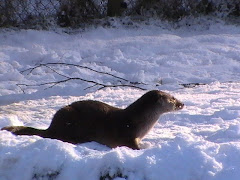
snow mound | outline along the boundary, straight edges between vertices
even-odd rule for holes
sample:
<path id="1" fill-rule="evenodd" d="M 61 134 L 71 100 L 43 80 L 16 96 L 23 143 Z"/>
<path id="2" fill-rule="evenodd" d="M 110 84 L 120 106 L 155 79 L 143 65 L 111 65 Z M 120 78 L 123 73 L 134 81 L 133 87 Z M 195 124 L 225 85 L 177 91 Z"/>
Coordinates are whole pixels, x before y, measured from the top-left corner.
<path id="1" fill-rule="evenodd" d="M 6 131 L 0 131 L 0 180 L 108 180 L 194 180 L 239 180 L 240 174 L 240 74 L 240 31 L 239 27 L 224 25 L 220 23 L 211 25 L 207 29 L 198 24 L 193 27 L 168 30 L 152 23 L 136 28 L 129 28 L 117 26 L 119 28 L 93 28 L 86 31 L 78 31 L 67 34 L 60 30 L 58 32 L 29 30 L 13 31 L 0 31 L 0 128 L 13 125 L 18 126 L 29 126 L 44 129 L 48 127 L 55 112 L 62 107 L 79 100 L 92 99 L 102 101 L 117 107 L 124 108 L 140 97 L 145 91 L 129 88 L 107 88 L 97 91 L 98 87 L 85 89 L 93 84 L 80 81 L 71 81 L 57 85 L 51 88 L 44 86 L 19 87 L 15 84 L 27 84 L 31 85 L 63 80 L 64 76 L 79 77 L 107 84 L 120 84 L 119 80 L 84 69 L 75 68 L 65 66 L 39 67 L 30 73 L 23 71 L 38 64 L 51 62 L 72 63 L 87 66 L 99 71 L 103 71 L 127 79 L 132 82 L 143 82 L 146 89 L 159 89 L 167 92 L 184 102 L 185 106 L 181 111 L 162 115 L 155 126 L 141 142 L 141 150 L 133 150 L 126 147 L 120 147 L 112 149 L 94 142 L 74 145 L 56 140 L 32 136 L 16 136 Z"/>

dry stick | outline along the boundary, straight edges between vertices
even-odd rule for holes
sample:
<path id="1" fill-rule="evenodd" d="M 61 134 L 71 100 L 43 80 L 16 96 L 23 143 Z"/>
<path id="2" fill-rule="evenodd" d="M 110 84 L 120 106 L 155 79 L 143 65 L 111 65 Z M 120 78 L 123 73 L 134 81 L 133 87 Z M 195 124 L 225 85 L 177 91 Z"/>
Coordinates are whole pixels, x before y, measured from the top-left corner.
<path id="1" fill-rule="evenodd" d="M 99 90 L 110 87 L 127 87 L 136 88 L 142 90 L 146 90 L 146 89 L 132 85 L 120 84 L 122 85 L 108 85 L 96 82 L 97 81 L 88 80 L 81 78 L 73 78 L 60 73 L 48 65 L 60 65 L 73 66 L 82 68 L 86 69 L 99 73 L 109 75 L 116 78 L 129 82 L 128 80 L 127 80 L 111 74 L 109 73 L 99 71 L 92 69 L 88 67 L 73 64 L 63 63 L 47 63 L 45 64 L 41 64 L 36 66 L 32 68 L 27 69 L 23 71 L 20 72 L 23 73 L 27 71 L 29 71 L 28 75 L 29 74 L 33 72 L 32 71 L 38 68 L 43 66 L 50 69 L 51 70 L 55 73 L 62 77 L 66 78 L 66 79 L 58 81 L 44 83 L 31 85 L 27 84 L 17 84 L 18 87 L 25 93 L 21 86 L 32 87 L 37 86 L 52 85 L 47 88 L 44 89 L 46 89 L 51 88 L 61 83 L 63 83 L 72 80 L 80 80 L 85 82 L 92 83 L 93 85 L 86 88 L 83 90 L 89 89 L 96 86 L 102 86 L 97 90 Z M 144 83 L 135 82 L 131 82 L 129 83 L 138 84 L 142 84 Z"/>
<path id="2" fill-rule="evenodd" d="M 199 86 L 209 85 L 209 83 L 188 83 L 184 84 L 178 84 L 184 87 L 185 88 L 191 88 Z M 227 81 L 223 82 L 220 82 L 221 84 L 226 83 L 240 83 L 239 81 Z"/>
<path id="3" fill-rule="evenodd" d="M 57 74 L 68 79 L 69 78 L 71 78 L 65 75 L 60 73 L 54 69 L 46 65 L 44 66 L 48 68 Z"/>
<path id="4" fill-rule="evenodd" d="M 185 88 L 192 88 L 197 86 L 208 85 L 205 83 L 188 83 L 184 84 L 178 84 L 184 87 Z"/>
<path id="5" fill-rule="evenodd" d="M 102 86 L 97 90 L 105 89 L 103 88 L 116 87 L 129 87 L 138 89 L 142 90 L 146 90 L 146 89 L 132 85 L 123 85 L 125 84 L 117 85 L 108 85 L 100 83 L 90 80 L 88 80 L 80 78 L 69 78 L 62 80 L 58 81 L 43 83 L 30 85 L 28 84 L 17 84 L 17 86 L 21 88 L 21 89 L 25 94 L 25 92 L 21 87 L 21 86 L 32 87 L 48 85 L 52 85 L 49 87 L 45 89 L 51 88 L 61 83 L 62 83 L 73 80 L 79 80 L 90 83 L 95 84 L 93 85 L 88 87 L 84 89 L 84 90 L 97 86 Z"/>
<path id="6" fill-rule="evenodd" d="M 146 90 L 146 89 L 135 86 L 134 85 L 136 85 L 145 84 L 143 83 L 135 82 L 131 82 L 129 83 L 134 84 L 132 85 L 107 85 L 98 83 L 94 81 L 92 81 L 89 83 L 95 83 L 95 84 L 84 89 L 84 90 L 89 89 L 98 85 L 103 86 L 103 87 L 98 89 L 98 90 L 108 87 L 128 87 L 137 88 L 142 90 Z M 45 64 L 43 65 L 48 68 L 57 74 L 70 80 L 71 80 L 75 79 L 76 81 L 76 78 L 72 78 L 62 74 L 58 72 L 54 69 Z M 108 75 L 110 75 L 116 78 L 120 78 L 116 76 L 108 73 L 107 74 Z M 81 81 L 90 82 L 88 80 L 84 80 L 80 78 L 77 80 L 83 80 Z M 120 79 L 122 79 L 129 82 L 128 80 L 126 80 L 122 78 Z M 98 72 L 92 69 L 90 70 L 92 70 L 96 72 Z M 105 72 L 100 72 L 105 74 L 106 74 Z M 53 87 L 52 85 L 50 88 Z M 90 68 L 86 67 L 87 68 L 89 69 Z"/>
<path id="7" fill-rule="evenodd" d="M 58 84 L 66 82 L 72 80 L 80 80 L 86 82 L 94 84 L 84 89 L 85 90 L 92 88 L 96 86 L 102 86 L 97 90 L 103 89 L 109 87 L 127 87 L 136 88 L 142 90 L 146 90 L 146 89 L 136 86 L 133 85 L 138 85 L 142 84 L 143 85 L 147 85 L 147 84 L 140 82 L 130 82 L 130 81 L 125 79 L 109 73 L 96 70 L 93 69 L 88 67 L 75 64 L 67 63 L 46 63 L 44 64 L 40 64 L 32 68 L 29 68 L 25 70 L 21 71 L 21 73 L 23 73 L 27 71 L 29 71 L 28 75 L 29 74 L 32 73 L 34 70 L 42 66 L 48 68 L 54 72 L 55 73 L 65 78 L 67 79 L 65 79 L 60 81 L 50 82 L 39 84 L 32 85 L 24 84 L 17 84 L 18 87 L 25 93 L 25 92 L 21 86 L 25 86 L 29 87 L 32 86 L 37 86 L 52 85 L 49 87 L 44 89 L 52 88 Z M 129 85 L 125 84 L 117 85 L 108 85 L 89 80 L 84 79 L 80 78 L 72 78 L 63 74 L 60 73 L 51 67 L 49 66 L 54 65 L 72 66 L 84 69 L 87 69 L 94 72 L 111 76 L 115 78 L 120 79 L 122 80 L 130 83 Z M 178 84 L 186 88 L 189 88 L 202 85 L 207 85 L 204 83 L 189 83 L 185 84 Z"/>
<path id="8" fill-rule="evenodd" d="M 114 77 L 115 78 L 120 79 L 124 81 L 129 82 L 129 80 L 125 79 L 109 73 L 101 71 L 95 70 L 86 66 L 79 65 L 75 64 L 67 63 L 47 63 L 43 64 L 40 64 L 32 68 L 29 68 L 25 70 L 21 71 L 21 73 L 23 73 L 27 71 L 29 71 L 28 75 L 29 74 L 33 72 L 32 71 L 40 67 L 45 66 L 45 67 L 49 65 L 57 65 L 68 66 L 72 66 L 84 69 L 87 69 L 94 72 L 98 73 L 103 74 Z M 143 84 L 145 83 L 140 83 Z"/>

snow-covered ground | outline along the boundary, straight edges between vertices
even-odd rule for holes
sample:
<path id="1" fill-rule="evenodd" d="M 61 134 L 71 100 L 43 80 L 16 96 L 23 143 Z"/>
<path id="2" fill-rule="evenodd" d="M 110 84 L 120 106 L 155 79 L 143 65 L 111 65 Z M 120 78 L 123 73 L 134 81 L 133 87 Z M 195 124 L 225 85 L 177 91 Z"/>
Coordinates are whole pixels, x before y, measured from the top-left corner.
<path id="1" fill-rule="evenodd" d="M 185 103 L 185 108 L 181 111 L 164 115 L 160 118 L 158 123 L 142 141 L 142 150 L 134 150 L 124 147 L 112 149 L 93 142 L 82 144 L 74 145 L 56 140 L 41 138 L 37 136 L 15 136 L 5 131 L 0 131 L 0 180 L 38 180 L 42 179 L 71 180 L 97 180 L 101 179 L 132 180 L 239 180 L 240 174 L 240 27 L 216 23 L 206 28 L 199 25 L 172 30 L 153 25 L 144 25 L 134 28 L 117 26 L 119 28 L 93 28 L 83 32 L 79 31 L 68 34 L 62 32 L 26 30 L 16 31 L 0 31 L 0 128 L 11 125 L 22 125 L 40 128 L 47 128 L 54 113 L 60 108 L 74 101 L 85 99 L 95 99 L 124 108 L 147 91 L 130 88 L 107 88 L 97 91 L 95 87 L 83 90 L 92 85 L 78 80 L 60 84 L 51 88 L 43 87 L 24 87 L 20 88 L 15 84 L 38 84 L 55 81 L 62 80 L 63 76 L 78 77 L 106 84 L 117 84 L 118 80 L 110 76 L 75 67 L 53 66 L 57 73 L 46 67 L 38 68 L 31 72 L 19 72 L 40 63 L 57 62 L 72 63 L 91 67 L 96 70 L 110 73 L 134 82 L 142 82 L 146 84 L 140 86 L 147 89 L 158 89 L 168 92 Z M 203 83 L 207 85 L 186 88 L 179 84 Z"/>

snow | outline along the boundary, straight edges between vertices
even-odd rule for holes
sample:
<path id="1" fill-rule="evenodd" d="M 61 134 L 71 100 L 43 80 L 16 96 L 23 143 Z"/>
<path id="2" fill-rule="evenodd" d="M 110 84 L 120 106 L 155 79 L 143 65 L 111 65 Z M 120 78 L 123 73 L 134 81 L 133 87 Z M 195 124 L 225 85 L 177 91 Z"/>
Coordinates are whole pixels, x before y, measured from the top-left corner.
<path id="1" fill-rule="evenodd" d="M 135 27 L 124 27 L 120 25 L 115 28 L 90 28 L 86 31 L 76 31 L 64 34 L 64 30 L 48 31 L 24 30 L 19 31 L 1 30 L 0 36 L 0 128 L 12 125 L 22 125 L 40 128 L 47 128 L 54 113 L 60 108 L 74 101 L 86 99 L 93 99 L 101 101 L 123 108 L 139 98 L 146 91 L 130 88 L 107 88 L 97 91 L 97 87 L 83 90 L 93 84 L 77 81 L 72 81 L 49 88 L 40 86 L 22 87 L 25 93 L 15 84 L 19 83 L 36 84 L 60 80 L 64 78 L 45 67 L 36 68 L 32 73 L 22 71 L 40 63 L 56 62 L 72 63 L 87 66 L 99 71 L 107 72 L 134 82 L 142 82 L 148 84 L 141 86 L 148 89 L 159 89 L 167 92 L 184 102 L 185 108 L 179 112 L 171 113 L 161 116 L 157 124 L 142 141 L 140 150 L 133 150 L 126 147 L 119 147 L 112 149 L 100 144 L 93 142 L 75 145 L 51 139 L 43 138 L 36 136 L 15 136 L 6 131 L 0 131 L 0 180 L 33 180 L 52 179 L 63 180 L 68 179 L 75 180 L 79 179 L 90 180 L 106 179 L 123 180 L 190 180 L 194 179 L 209 180 L 238 180 L 240 176 L 240 56 L 240 27 L 215 23 L 205 28 L 199 25 L 174 29 L 152 24 Z M 55 70 L 62 74 L 73 77 L 79 77 L 107 84 L 115 84 L 119 81 L 113 77 L 74 67 L 54 66 Z M 206 84 L 195 87 L 185 88 L 180 84 L 201 83 Z"/>

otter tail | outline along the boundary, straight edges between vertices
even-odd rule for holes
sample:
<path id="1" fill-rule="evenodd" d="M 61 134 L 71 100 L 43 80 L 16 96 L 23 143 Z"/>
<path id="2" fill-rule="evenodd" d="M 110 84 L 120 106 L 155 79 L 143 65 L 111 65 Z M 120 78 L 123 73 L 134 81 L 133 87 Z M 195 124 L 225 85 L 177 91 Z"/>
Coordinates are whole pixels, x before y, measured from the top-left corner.
<path id="1" fill-rule="evenodd" d="M 36 129 L 31 127 L 19 126 L 8 126 L 10 127 L 5 127 L 0 130 L 5 130 L 9 131 L 14 134 L 17 135 L 35 135 L 43 137 L 45 137 L 45 130 Z"/>

